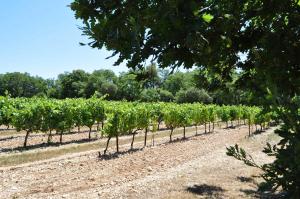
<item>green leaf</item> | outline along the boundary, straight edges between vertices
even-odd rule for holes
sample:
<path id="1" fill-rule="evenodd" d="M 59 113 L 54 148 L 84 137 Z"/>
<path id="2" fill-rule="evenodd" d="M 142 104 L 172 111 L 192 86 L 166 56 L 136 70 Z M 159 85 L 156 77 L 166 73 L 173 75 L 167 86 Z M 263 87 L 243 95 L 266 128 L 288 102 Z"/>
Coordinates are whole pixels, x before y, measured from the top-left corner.
<path id="1" fill-rule="evenodd" d="M 214 16 L 208 13 L 206 13 L 202 15 L 203 20 L 208 23 L 212 22 L 211 21 L 214 17 Z"/>

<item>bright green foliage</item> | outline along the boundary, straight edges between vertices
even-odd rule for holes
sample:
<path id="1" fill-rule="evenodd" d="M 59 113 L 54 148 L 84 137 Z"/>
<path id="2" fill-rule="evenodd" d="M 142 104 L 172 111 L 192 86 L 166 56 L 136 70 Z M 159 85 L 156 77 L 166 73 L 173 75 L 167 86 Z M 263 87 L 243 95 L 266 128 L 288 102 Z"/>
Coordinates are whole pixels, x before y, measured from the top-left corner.
<path id="1" fill-rule="evenodd" d="M 87 100 L 83 102 L 81 110 L 82 114 L 82 124 L 88 127 L 89 129 L 89 139 L 91 139 L 91 135 L 92 127 L 95 123 L 97 119 L 98 115 L 97 116 L 97 111 L 95 110 L 97 106 L 96 105 L 95 101 L 91 100 Z"/>
<path id="2" fill-rule="evenodd" d="M 210 14 L 204 13 L 202 16 L 203 20 L 208 23 L 212 22 L 211 21 L 214 17 Z"/>
<path id="3" fill-rule="evenodd" d="M 74 109 L 73 104 L 70 100 L 65 100 L 67 101 L 59 101 L 58 103 L 57 110 L 55 113 L 55 118 L 57 118 L 57 124 L 55 128 L 56 132 L 60 132 L 60 143 L 62 143 L 62 137 L 63 133 L 67 130 L 70 130 L 72 126 L 74 123 L 72 112 L 72 109 Z"/>
<path id="4" fill-rule="evenodd" d="M 126 135 L 133 135 L 131 148 L 133 147 L 134 137 L 137 131 L 145 131 L 145 137 L 144 145 L 147 146 L 147 134 L 150 130 L 153 132 L 159 130 L 159 124 L 164 122 L 167 127 L 171 129 L 170 140 L 172 140 L 172 133 L 175 128 L 183 127 L 183 136 L 185 139 L 185 128 L 192 125 L 213 124 L 223 118 L 223 113 L 227 112 L 230 120 L 230 112 L 231 109 L 244 111 L 248 113 L 247 117 L 252 125 L 259 112 L 259 116 L 264 118 L 263 122 L 271 122 L 271 114 L 260 111 L 260 108 L 255 107 L 237 106 L 227 106 L 205 105 L 197 103 L 191 104 L 159 103 L 119 102 L 105 101 L 96 98 L 84 99 L 72 99 L 58 100 L 42 98 L 26 99 L 28 98 L 18 98 L 0 97 L 0 117 L 2 124 L 15 126 L 18 131 L 23 130 L 28 131 L 25 141 L 24 146 L 26 146 L 28 137 L 31 132 L 38 132 L 49 133 L 48 142 L 51 141 L 52 132 L 55 130 L 60 136 L 60 142 L 62 143 L 63 134 L 69 132 L 76 126 L 86 126 L 90 129 L 88 138 L 91 139 L 91 134 L 93 126 L 102 123 L 101 131 L 103 136 L 108 137 L 108 145 L 111 138 L 116 136 L 117 142 L 117 151 L 119 150 L 118 141 L 119 136 Z M 232 119 L 238 119 L 237 116 Z"/>
<path id="5" fill-rule="evenodd" d="M 229 122 L 231 118 L 230 115 L 230 107 L 228 106 L 221 106 L 223 107 L 219 109 L 218 114 L 222 122 L 226 122 L 226 126 L 228 129 L 228 120 Z"/>
<path id="6" fill-rule="evenodd" d="M 11 104 L 8 98 L 9 97 L 1 97 L 0 95 L 0 125 L 4 125 L 9 126 L 11 123 L 12 125 L 12 115 L 14 110 L 13 109 L 12 102 Z"/>
<path id="7" fill-rule="evenodd" d="M 42 124 L 44 112 L 43 106 L 39 102 L 33 103 L 31 103 L 27 102 L 21 110 L 19 110 L 13 114 L 12 124 L 16 127 L 17 131 L 25 130 L 27 132 L 26 135 L 24 143 L 24 147 L 28 146 L 27 145 L 27 141 L 29 134 L 29 133 L 40 130 L 42 126 Z"/>

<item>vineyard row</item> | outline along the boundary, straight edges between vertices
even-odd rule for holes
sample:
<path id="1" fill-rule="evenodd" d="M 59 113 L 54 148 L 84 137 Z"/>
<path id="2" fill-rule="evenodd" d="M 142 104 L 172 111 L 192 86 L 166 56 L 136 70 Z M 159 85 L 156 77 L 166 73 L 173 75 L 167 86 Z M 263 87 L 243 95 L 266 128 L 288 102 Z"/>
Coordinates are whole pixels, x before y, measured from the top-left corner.
<path id="1" fill-rule="evenodd" d="M 148 131 L 157 132 L 162 121 L 170 131 L 170 141 L 172 141 L 172 135 L 175 128 L 183 127 L 183 136 L 185 139 L 185 127 L 195 125 L 197 134 L 197 126 L 201 125 L 205 125 L 205 133 L 207 124 L 212 125 L 212 130 L 217 121 L 225 122 L 228 128 L 229 123 L 233 121 L 238 121 L 238 124 L 246 124 L 246 120 L 249 127 L 249 136 L 251 133 L 251 124 L 260 125 L 261 129 L 266 127 L 276 116 L 271 112 L 265 112 L 259 107 L 239 105 L 235 106 L 231 106 L 205 105 L 197 103 L 191 104 L 157 103 L 122 102 L 106 101 L 97 98 L 85 99 L 68 99 L 62 100 L 39 98 L 18 98 L 0 97 L 0 125 L 13 126 L 18 131 L 26 131 L 26 135 L 24 141 L 24 147 L 26 147 L 28 138 L 31 133 L 40 132 L 47 134 L 49 143 L 54 132 L 60 135 L 60 142 L 62 142 L 63 134 L 68 132 L 75 127 L 79 128 L 85 126 L 89 128 L 89 132 L 88 136 L 90 140 L 93 125 L 97 124 L 97 132 L 101 133 L 101 137 L 107 137 L 107 146 L 104 152 L 105 154 L 111 137 L 116 137 L 117 153 L 120 149 L 118 144 L 119 136 L 126 135 L 132 135 L 131 149 L 133 147 L 134 139 L 138 131 L 145 131 L 145 139 L 144 144 L 146 145 Z"/>

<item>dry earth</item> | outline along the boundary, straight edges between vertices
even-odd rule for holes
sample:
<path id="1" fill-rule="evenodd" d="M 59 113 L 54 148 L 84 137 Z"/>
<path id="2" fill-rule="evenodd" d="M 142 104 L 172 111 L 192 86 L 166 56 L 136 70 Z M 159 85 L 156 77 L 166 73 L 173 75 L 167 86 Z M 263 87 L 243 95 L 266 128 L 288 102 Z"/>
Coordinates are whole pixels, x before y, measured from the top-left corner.
<path id="1" fill-rule="evenodd" d="M 14 152 L 18 150 L 22 150 L 24 139 L 26 133 L 24 131 L 18 132 L 14 130 L 9 130 L 9 131 L 1 129 L 0 133 L 0 153 Z M 77 127 L 76 129 L 72 129 L 72 133 L 64 133 L 63 136 L 63 144 L 65 145 L 75 143 L 79 143 L 88 142 L 88 128 L 82 126 L 81 131 L 82 132 L 77 132 Z M 32 149 L 44 147 L 48 147 L 47 143 L 48 139 L 48 134 L 44 133 L 33 133 L 35 132 L 31 133 L 28 139 L 28 146 L 32 148 Z M 53 132 L 53 134 L 51 142 L 54 143 L 59 143 L 59 139 L 60 135 Z M 99 132 L 98 135 L 95 130 L 97 126 L 94 126 L 91 135 L 93 140 L 94 139 L 98 136 L 99 136 Z"/>
<path id="2" fill-rule="evenodd" d="M 263 196 L 256 192 L 257 184 L 261 179 L 252 176 L 258 176 L 260 171 L 246 166 L 234 159 L 225 155 L 226 146 L 238 143 L 250 152 L 257 161 L 262 164 L 273 160 L 260 152 L 267 142 L 274 142 L 279 139 L 273 134 L 271 129 L 264 133 L 246 139 L 247 127 L 243 126 L 233 129 L 216 129 L 215 133 L 202 135 L 183 140 L 179 140 L 170 144 L 166 143 L 167 139 L 161 139 L 159 144 L 136 151 L 126 152 L 128 145 L 120 147 L 123 152 L 117 157 L 113 154 L 104 159 L 99 159 L 97 152 L 93 151 L 65 157 L 11 167 L 0 167 L 0 198 L 259 198 Z M 136 148 L 141 147 L 142 143 L 135 143 Z"/>

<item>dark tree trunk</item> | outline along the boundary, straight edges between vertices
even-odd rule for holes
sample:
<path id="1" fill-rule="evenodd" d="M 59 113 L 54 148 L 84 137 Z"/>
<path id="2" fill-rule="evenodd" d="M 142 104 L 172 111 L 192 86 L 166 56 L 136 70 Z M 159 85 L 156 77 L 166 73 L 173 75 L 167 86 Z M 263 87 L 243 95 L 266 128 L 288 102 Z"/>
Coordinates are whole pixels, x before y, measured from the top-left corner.
<path id="1" fill-rule="evenodd" d="M 106 154 L 109 144 L 111 137 L 108 137 L 108 138 L 105 150 L 104 151 L 104 156 Z"/>
<path id="2" fill-rule="evenodd" d="M 211 132 L 210 121 L 209 123 L 209 134 Z"/>
<path id="3" fill-rule="evenodd" d="M 145 148 L 147 143 L 147 138 L 148 128 L 146 128 L 145 131 L 144 145 Z"/>
<path id="4" fill-rule="evenodd" d="M 214 132 L 215 123 L 213 122 L 212 132 Z"/>
<path id="5" fill-rule="evenodd" d="M 91 135 L 92 127 L 89 127 L 89 140 L 91 140 Z"/>
<path id="6" fill-rule="evenodd" d="M 174 128 L 172 126 L 170 134 L 170 142 L 172 142 L 172 136 Z"/>
<path id="7" fill-rule="evenodd" d="M 62 144 L 62 142 L 63 130 L 60 132 L 60 144 Z"/>
<path id="8" fill-rule="evenodd" d="M 186 127 L 184 125 L 183 130 L 183 138 L 186 139 Z"/>
<path id="9" fill-rule="evenodd" d="M 155 143 L 154 142 L 155 133 L 153 131 L 152 134 L 152 145 L 153 147 Z"/>
<path id="10" fill-rule="evenodd" d="M 49 144 L 51 142 L 52 138 L 52 132 L 51 128 L 48 136 L 47 144 L 48 143 Z"/>
<path id="11" fill-rule="evenodd" d="M 99 131 L 100 126 L 100 122 L 97 122 L 97 131 Z"/>
<path id="12" fill-rule="evenodd" d="M 205 135 L 207 132 L 207 126 L 205 121 Z"/>
<path id="13" fill-rule="evenodd" d="M 244 118 L 244 125 L 246 125 L 246 120 Z"/>
<path id="14" fill-rule="evenodd" d="M 196 128 L 196 137 L 198 134 L 197 125 L 195 126 Z"/>
<path id="15" fill-rule="evenodd" d="M 78 126 L 78 133 L 80 133 L 80 126 Z"/>
<path id="16" fill-rule="evenodd" d="M 133 147 L 133 144 L 135 139 L 136 131 L 134 131 L 132 135 L 131 149 L 132 151 Z"/>
<path id="17" fill-rule="evenodd" d="M 101 124 L 101 137 L 102 139 L 104 135 L 103 134 L 104 125 L 104 121 L 102 121 Z"/>
<path id="18" fill-rule="evenodd" d="M 251 128 L 250 121 L 248 125 L 249 131 L 249 138 L 251 135 Z"/>
<path id="19" fill-rule="evenodd" d="M 31 131 L 32 130 L 28 130 L 27 132 L 26 130 L 26 137 L 25 135 L 24 145 L 23 145 L 25 149 L 27 146 L 27 142 L 29 135 Z"/>
<path id="20" fill-rule="evenodd" d="M 119 153 L 119 135 L 117 133 L 116 138 L 116 143 L 117 153 Z"/>
<path id="21" fill-rule="evenodd" d="M 10 127 L 10 125 L 7 125 L 7 131 Z"/>

